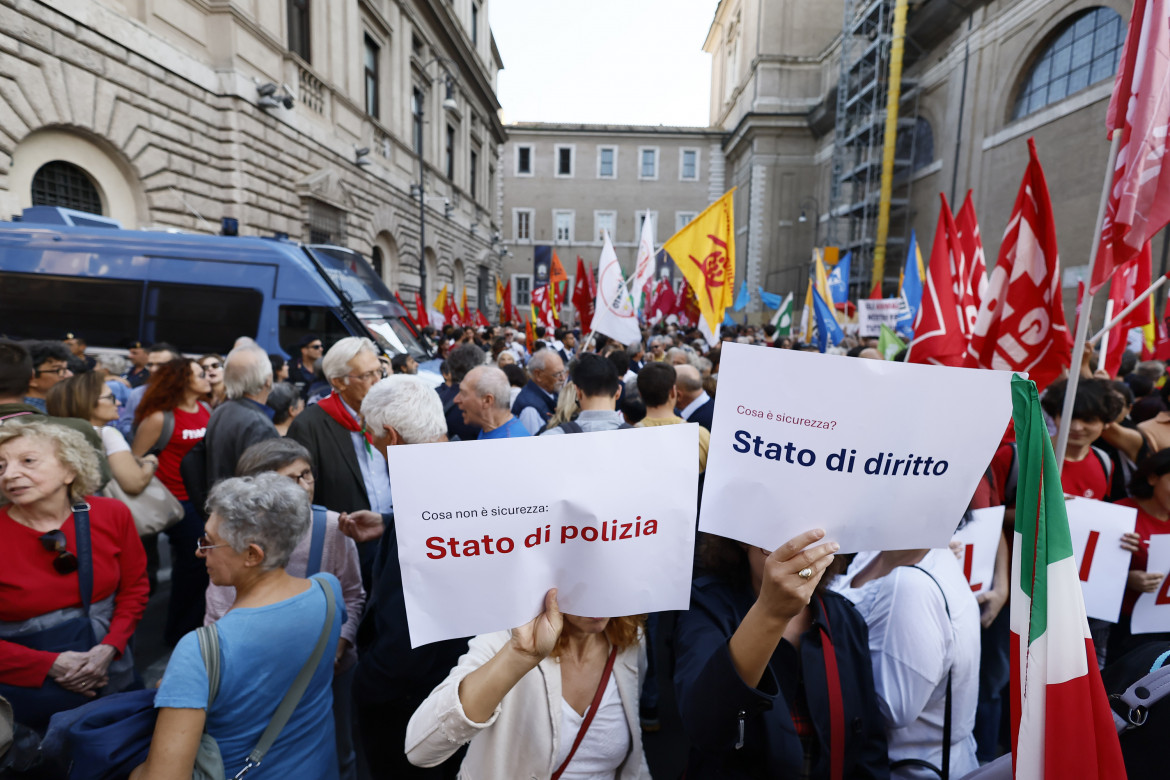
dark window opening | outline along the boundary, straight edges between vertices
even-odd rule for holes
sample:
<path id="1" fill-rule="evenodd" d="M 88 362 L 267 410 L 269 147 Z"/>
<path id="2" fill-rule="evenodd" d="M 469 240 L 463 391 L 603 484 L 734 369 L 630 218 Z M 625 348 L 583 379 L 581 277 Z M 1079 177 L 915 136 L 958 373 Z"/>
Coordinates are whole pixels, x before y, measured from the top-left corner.
<path id="1" fill-rule="evenodd" d="M 572 175 L 572 149 L 563 147 L 558 149 L 558 175 L 568 176 Z"/>
<path id="2" fill-rule="evenodd" d="M 63 322 L 67 321 L 70 328 L 85 334 L 90 346 L 122 346 L 126 338 L 145 339 L 139 332 L 139 315 L 144 287 L 143 282 L 2 272 L 0 276 L 0 332 L 9 338 L 60 339 Z"/>
<path id="3" fill-rule="evenodd" d="M 365 107 L 367 114 L 375 119 L 379 118 L 379 75 L 378 64 L 380 48 L 370 36 L 366 35 L 364 39 L 364 68 L 365 90 Z"/>
<path id="4" fill-rule="evenodd" d="M 264 296 L 258 289 L 150 282 L 148 287 L 142 338 L 148 342 L 165 341 L 179 346 L 186 351 L 199 353 L 214 352 L 226 353 L 239 336 L 245 335 L 256 338 Z"/>
<path id="5" fill-rule="evenodd" d="M 99 215 L 103 214 L 102 201 L 96 186 L 83 169 L 71 163 L 57 160 L 47 163 L 40 168 L 33 177 L 31 189 L 32 206 L 59 206 Z"/>
<path id="6" fill-rule="evenodd" d="M 531 157 L 531 147 L 525 146 L 519 146 L 517 149 L 517 173 L 522 174 L 532 174 Z"/>
<path id="7" fill-rule="evenodd" d="M 423 133 L 423 102 L 424 98 L 423 93 L 420 89 L 414 88 L 412 94 L 412 138 L 414 150 L 417 155 L 422 155 Z"/>
<path id="8" fill-rule="evenodd" d="M 469 169 L 469 190 L 472 196 L 473 200 L 478 200 L 478 193 L 477 189 L 478 181 L 478 161 L 479 155 L 476 149 L 470 150 Z"/>
<path id="9" fill-rule="evenodd" d="M 343 246 L 346 240 L 345 223 L 345 212 L 333 206 L 318 200 L 309 200 L 308 205 L 308 224 L 309 244 L 331 244 Z"/>
<path id="10" fill-rule="evenodd" d="M 288 44 L 289 50 L 299 56 L 307 63 L 311 63 L 310 48 L 310 0 L 287 0 Z"/>
<path id="11" fill-rule="evenodd" d="M 334 311 L 326 307 L 299 305 L 281 305 L 279 309 L 278 321 L 279 335 L 279 342 L 289 354 L 293 354 L 298 343 L 306 336 L 312 335 L 320 337 L 326 350 L 339 340 L 351 335 Z"/>
<path id="12" fill-rule="evenodd" d="M 455 128 L 448 124 L 446 127 L 446 159 L 445 172 L 448 180 L 454 180 L 455 156 Z"/>

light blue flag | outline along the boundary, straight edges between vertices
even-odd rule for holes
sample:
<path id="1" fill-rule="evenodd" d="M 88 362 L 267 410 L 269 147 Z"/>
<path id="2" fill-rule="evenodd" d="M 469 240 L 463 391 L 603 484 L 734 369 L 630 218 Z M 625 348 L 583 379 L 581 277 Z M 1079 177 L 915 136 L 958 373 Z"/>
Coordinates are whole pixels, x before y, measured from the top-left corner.
<path id="1" fill-rule="evenodd" d="M 747 286 L 746 279 L 742 281 L 742 283 L 733 306 L 733 310 L 737 312 L 742 311 L 748 306 L 750 298 Z"/>
<path id="2" fill-rule="evenodd" d="M 734 321 L 731 317 L 729 311 L 725 310 L 725 315 L 721 326 L 734 328 L 739 324 Z"/>
<path id="3" fill-rule="evenodd" d="M 835 347 L 844 339 L 844 333 L 829 306 L 814 287 L 813 296 L 814 311 L 816 319 L 818 347 L 823 354 L 826 350 L 829 340 Z"/>
<path id="4" fill-rule="evenodd" d="M 920 249 L 917 243 L 915 233 L 912 229 L 908 251 L 899 291 L 903 303 L 896 322 L 896 330 L 898 335 L 906 339 L 914 339 L 914 324 L 922 298 L 924 279 L 924 268 Z"/>
<path id="5" fill-rule="evenodd" d="M 851 253 L 847 252 L 838 262 L 827 276 L 827 283 L 828 291 L 833 300 L 834 306 L 846 303 L 848 299 L 848 289 L 851 267 Z"/>
<path id="6" fill-rule="evenodd" d="M 766 292 L 762 287 L 758 286 L 758 294 L 763 304 L 768 308 L 775 310 L 779 308 L 783 301 L 783 297 L 779 295 Z"/>

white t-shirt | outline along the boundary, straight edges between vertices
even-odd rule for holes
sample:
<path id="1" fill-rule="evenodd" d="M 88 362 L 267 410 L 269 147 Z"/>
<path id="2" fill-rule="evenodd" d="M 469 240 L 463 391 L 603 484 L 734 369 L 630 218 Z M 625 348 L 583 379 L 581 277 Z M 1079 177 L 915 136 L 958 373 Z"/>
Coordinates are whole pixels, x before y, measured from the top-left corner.
<path id="1" fill-rule="evenodd" d="M 130 447 L 122 433 L 111 425 L 100 426 L 94 426 L 102 440 L 104 452 L 107 457 L 118 452 L 130 451 Z"/>
<path id="2" fill-rule="evenodd" d="M 597 712 L 570 763 L 561 776 L 562 780 L 613 780 L 616 772 L 631 750 L 629 727 L 615 679 L 611 674 Z M 559 767 L 567 757 L 584 719 L 562 698 L 562 722 L 560 732 L 560 744 L 555 766 Z"/>
<path id="3" fill-rule="evenodd" d="M 948 550 L 930 550 L 917 566 L 933 575 L 938 585 L 921 571 L 899 565 L 890 574 L 855 588 L 850 587 L 851 580 L 873 560 L 877 553 L 861 553 L 833 588 L 854 602 L 867 624 L 878 704 L 887 725 L 888 750 L 891 763 L 913 757 L 941 766 L 947 671 L 952 673 L 952 713 L 950 777 L 960 777 L 978 767 L 973 734 L 979 683 L 980 639 L 979 607 L 953 553 Z M 891 773 L 892 778 L 935 780 L 937 775 L 919 768 L 904 767 Z"/>

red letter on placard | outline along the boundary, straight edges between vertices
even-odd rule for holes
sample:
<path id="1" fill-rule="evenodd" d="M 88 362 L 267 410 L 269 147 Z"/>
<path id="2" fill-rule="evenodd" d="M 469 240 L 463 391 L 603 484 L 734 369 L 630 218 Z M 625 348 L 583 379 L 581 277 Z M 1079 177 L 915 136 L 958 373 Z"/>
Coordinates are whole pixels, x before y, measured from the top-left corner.
<path id="1" fill-rule="evenodd" d="M 1091 531 L 1086 544 L 1079 572 L 1079 577 L 1081 581 L 1088 581 L 1092 562 L 1097 544 L 1100 535 L 1100 531 Z"/>
<path id="2" fill-rule="evenodd" d="M 1170 589 L 1170 577 L 1164 577 L 1156 597 L 1156 605 L 1163 605 L 1170 604 L 1170 593 L 1168 593 L 1168 589 Z"/>
<path id="3" fill-rule="evenodd" d="M 964 554 L 964 575 L 970 585 L 972 592 L 976 592 L 982 588 L 982 583 L 971 583 L 973 563 L 973 544 L 966 544 Z"/>

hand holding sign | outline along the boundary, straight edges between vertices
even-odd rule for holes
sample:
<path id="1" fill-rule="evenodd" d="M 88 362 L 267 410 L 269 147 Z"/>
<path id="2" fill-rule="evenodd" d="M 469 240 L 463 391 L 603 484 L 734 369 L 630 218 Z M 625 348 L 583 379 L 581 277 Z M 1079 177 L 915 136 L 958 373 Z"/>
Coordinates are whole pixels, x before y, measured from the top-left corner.
<path id="1" fill-rule="evenodd" d="M 840 548 L 836 542 L 828 542 L 812 547 L 808 546 L 824 537 L 824 530 L 816 529 L 802 534 L 787 542 L 768 555 L 765 559 L 758 602 L 768 616 L 787 622 L 807 606 L 824 572 L 834 559 L 834 553 Z"/>

